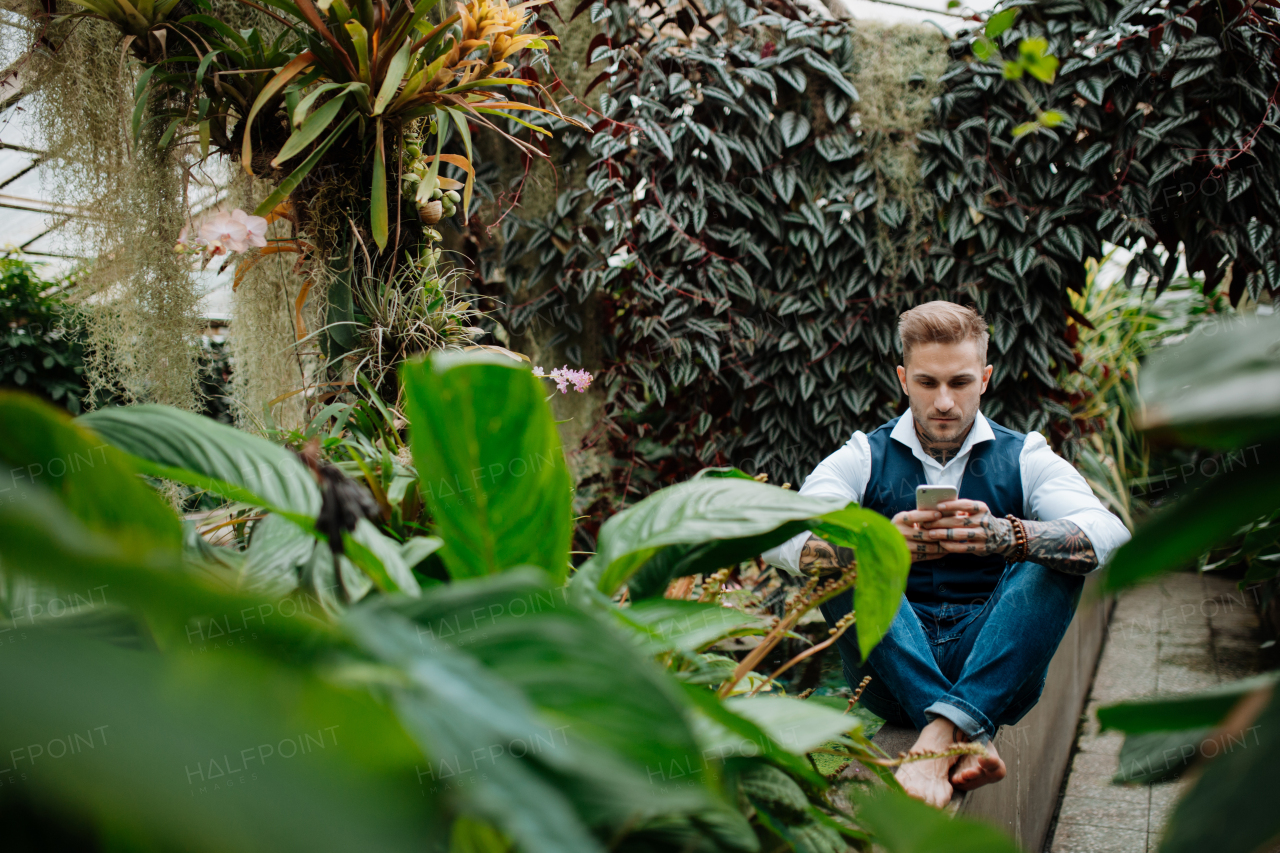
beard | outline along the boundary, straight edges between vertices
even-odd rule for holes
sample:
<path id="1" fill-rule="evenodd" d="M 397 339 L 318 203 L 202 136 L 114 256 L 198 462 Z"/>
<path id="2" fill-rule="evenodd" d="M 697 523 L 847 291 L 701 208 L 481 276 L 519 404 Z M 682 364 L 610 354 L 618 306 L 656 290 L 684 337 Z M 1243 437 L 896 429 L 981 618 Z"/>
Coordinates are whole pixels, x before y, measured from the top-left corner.
<path id="1" fill-rule="evenodd" d="M 930 413 L 918 411 L 913 404 L 911 408 L 913 418 L 918 435 L 928 443 L 935 446 L 959 446 L 967 435 L 976 419 L 976 410 L 966 418 L 962 415 L 958 420 L 952 422 L 956 429 L 940 433 L 933 429 L 928 418 Z"/>

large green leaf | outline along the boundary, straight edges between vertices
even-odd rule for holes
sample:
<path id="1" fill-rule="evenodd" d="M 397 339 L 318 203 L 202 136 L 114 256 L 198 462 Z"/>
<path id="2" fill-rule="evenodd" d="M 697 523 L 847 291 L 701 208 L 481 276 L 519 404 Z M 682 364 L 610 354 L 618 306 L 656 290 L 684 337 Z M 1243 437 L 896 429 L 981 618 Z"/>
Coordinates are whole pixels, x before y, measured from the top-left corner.
<path id="1" fill-rule="evenodd" d="M 412 618 L 423 643 L 433 641 L 467 653 L 520 692 L 548 718 L 572 724 L 572 735 L 631 761 L 614 784 L 622 784 L 637 770 L 675 756 L 685 758 L 698 747 L 684 719 L 684 696 L 678 684 L 664 671 L 593 616 L 581 611 L 568 597 L 565 588 L 548 585 L 546 577 L 527 568 L 492 579 L 457 582 L 430 590 L 417 600 L 398 600 L 378 605 Z"/>
<path id="2" fill-rule="evenodd" d="M 390 614 L 355 609 L 345 621 L 359 643 L 379 661 L 407 674 L 406 683 L 392 686 L 392 697 L 399 716 L 430 757 L 421 781 L 428 793 L 459 798 L 465 811 L 490 819 L 528 849 L 596 853 L 601 849 L 568 798 L 549 777 L 559 768 L 572 773 L 573 765 L 566 729 L 541 719 L 520 693 L 492 676 L 464 652 L 451 653 L 446 645 L 423 637 L 417 624 Z"/>
<path id="3" fill-rule="evenodd" d="M 910 555 L 904 538 L 889 520 L 875 512 L 853 506 L 824 515 L 813 531 L 834 544 L 853 548 L 857 558 L 857 576 L 853 592 L 856 619 L 854 627 L 859 649 L 864 661 L 888 630 L 902 604 L 910 568 Z"/>
<path id="4" fill-rule="evenodd" d="M 1248 722 L 1247 727 L 1224 737 L 1215 748 L 1195 786 L 1184 796 L 1168 822 L 1159 849 L 1161 853 L 1189 853 L 1211 849 L 1217 853 L 1246 853 L 1269 848 L 1280 836 L 1280 810 L 1276 810 L 1276 792 L 1280 784 L 1280 693 L 1274 693 L 1268 705 L 1256 719 Z"/>
<path id="5" fill-rule="evenodd" d="M 856 816 L 858 823 L 872 833 L 877 843 L 889 853 L 1019 853 L 1019 847 L 996 827 L 978 820 L 962 817 L 952 817 L 899 791 L 878 787 L 853 790 L 851 797 L 857 807 Z"/>
<path id="6" fill-rule="evenodd" d="M 1132 539 L 1118 550 L 1103 573 L 1103 588 L 1110 591 L 1128 587 L 1159 574 L 1186 566 L 1207 550 L 1230 539 L 1245 525 L 1280 508 L 1280 481 L 1271 464 L 1245 464 L 1211 479 L 1199 489 L 1184 497 L 1169 507 L 1159 510 L 1136 530 Z M 1280 453 L 1280 445 L 1271 444 L 1252 449 L 1255 459 L 1274 460 Z"/>
<path id="7" fill-rule="evenodd" d="M 636 601 L 626 609 L 613 609 L 619 618 L 634 629 L 641 646 L 646 652 L 655 653 L 676 649 L 687 652 L 694 652 L 727 637 L 768 628 L 768 623 L 763 619 L 734 608 L 712 603 L 703 603 L 658 597 Z"/>
<path id="8" fill-rule="evenodd" d="M 154 405 L 105 408 L 82 416 L 76 421 L 89 428 L 116 447 L 134 457 L 141 471 L 201 488 L 229 499 L 247 502 L 277 512 L 309 528 L 319 511 L 321 499 L 314 477 L 297 456 L 267 440 L 201 416 L 170 407 Z"/>
<path id="9" fill-rule="evenodd" d="M 796 493 L 738 477 L 705 476 L 661 490 L 608 519 L 601 528 L 597 553 L 578 573 L 607 595 L 612 595 L 663 549 L 669 546 L 697 546 L 703 549 L 690 558 L 683 552 L 679 570 L 670 576 L 697 573 L 702 565 L 717 568 L 733 560 L 713 550 L 739 540 L 747 553 L 737 559 L 746 559 L 775 546 L 808 527 L 809 521 L 845 507 L 845 501 L 804 497 Z"/>
<path id="10" fill-rule="evenodd" d="M 861 727 L 861 723 L 857 718 L 845 715 L 827 706 L 784 696 L 742 696 L 726 699 L 726 707 L 734 713 L 753 722 L 769 735 L 772 740 L 788 751 L 798 755 L 803 755 L 831 740 Z"/>
<path id="11" fill-rule="evenodd" d="M 400 373 L 406 393 L 414 456 L 421 481 L 419 486 L 445 544 L 440 555 L 454 578 L 476 577 L 501 572 L 518 565 L 535 565 L 562 579 L 567 574 L 571 523 L 571 486 L 554 420 L 544 399 L 545 389 L 526 367 L 511 359 L 489 354 L 452 353 L 435 355 L 429 362 L 407 363 Z"/>
<path id="12" fill-rule="evenodd" d="M 409 566 L 404 559 L 402 545 L 388 537 L 366 519 L 361 518 L 353 532 L 343 534 L 348 557 L 377 583 L 384 592 L 400 592 L 413 596 L 420 594 L 420 587 Z"/>
<path id="13" fill-rule="evenodd" d="M 1207 727 L 1186 730 L 1149 732 L 1126 736 L 1119 757 L 1119 769 L 1113 779 L 1114 783 L 1154 783 L 1168 781 L 1178 778 L 1198 755 L 1201 744 L 1212 730 Z"/>
<path id="14" fill-rule="evenodd" d="M 298 587 L 298 569 L 308 561 L 316 547 L 323 547 L 315 538 L 281 516 L 270 514 L 254 524 L 249 546 L 244 553 L 245 558 L 236 577 L 236 587 L 248 593 L 271 598 L 281 598 Z"/>
<path id="15" fill-rule="evenodd" d="M 185 643 L 191 619 L 235 617 L 247 610 L 254 613 L 264 602 L 263 598 L 235 591 L 230 583 L 188 570 L 177 551 L 155 553 L 145 564 L 139 561 L 131 546 L 127 530 L 113 536 L 111 532 L 92 531 L 66 510 L 48 490 L 26 486 L 18 488 L 17 500 L 0 502 L 0 561 L 8 572 L 15 572 L 69 589 L 103 589 L 106 601 L 143 612 L 161 639 Z M 294 611 L 294 617 L 265 622 L 258 630 L 263 646 L 281 646 L 293 649 L 314 647 L 319 638 L 333 635 L 333 629 L 305 612 Z"/>
<path id="16" fill-rule="evenodd" d="M 685 684 L 685 696 L 698 712 L 692 717 L 702 750 L 701 755 L 709 759 L 762 758 L 788 770 L 792 775 L 820 788 L 827 784 L 814 770 L 808 761 L 777 742 L 757 723 L 731 710 L 706 687 Z M 674 770 L 682 769 L 677 765 Z M 668 774 L 674 778 L 674 772 Z"/>
<path id="17" fill-rule="evenodd" d="M 138 477 L 127 457 L 62 412 L 26 393 L 0 391 L 0 458 L 6 469 L 0 488 L 0 504 L 12 505 L 18 490 L 25 486 L 49 490 L 89 530 L 117 536 L 122 548 L 143 559 L 153 550 L 177 553 L 181 544 L 181 525 L 168 505 Z"/>
<path id="18" fill-rule="evenodd" d="M 1153 433 L 1219 449 L 1233 449 L 1280 435 L 1280 317 L 1251 314 L 1200 325 L 1185 341 L 1159 349 L 1142 369 L 1139 386 L 1146 408 L 1142 426 Z"/>
<path id="19" fill-rule="evenodd" d="M 707 572 L 751 558 L 809 528 L 835 544 L 855 549 L 859 571 L 854 592 L 857 637 L 864 654 L 869 654 L 891 623 L 901 603 L 911 562 L 905 541 L 889 521 L 877 513 L 837 500 L 807 497 L 739 476 L 703 476 L 658 492 L 606 521 L 600 532 L 598 554 L 580 570 L 576 583 L 594 582 L 599 591 L 611 596 L 621 584 L 638 579 L 631 587 L 633 596 L 659 596 L 672 577 Z"/>
<path id="20" fill-rule="evenodd" d="M 408 850 L 430 830 L 423 809 L 434 802 L 413 789 L 414 767 L 422 759 L 379 703 L 332 688 L 295 667 L 340 644 L 340 636 L 295 601 L 288 604 L 229 591 L 205 573 L 188 573 L 177 551 L 154 551 L 145 564 L 136 559 L 130 529 L 92 530 L 63 506 L 56 491 L 19 483 L 13 500 L 0 502 L 0 558 L 9 577 L 15 573 L 68 588 L 98 590 L 109 607 L 125 606 L 145 615 L 156 636 L 174 650 L 165 657 L 130 650 L 126 653 L 95 642 L 26 630 L 27 642 L 0 661 L 0 674 L 13 690 L 0 712 L 0 743 L 6 756 L 26 750 L 27 788 L 43 806 L 121 830 L 148 847 L 204 850 L 348 849 L 361 842 Z M 262 749 L 257 769 L 234 759 L 265 745 L 310 735 L 290 757 Z M 230 630 L 236 651 L 206 654 L 205 629 Z M 78 731 L 95 746 L 64 751 L 58 739 Z M 294 662 L 287 665 L 271 662 L 271 655 Z"/>

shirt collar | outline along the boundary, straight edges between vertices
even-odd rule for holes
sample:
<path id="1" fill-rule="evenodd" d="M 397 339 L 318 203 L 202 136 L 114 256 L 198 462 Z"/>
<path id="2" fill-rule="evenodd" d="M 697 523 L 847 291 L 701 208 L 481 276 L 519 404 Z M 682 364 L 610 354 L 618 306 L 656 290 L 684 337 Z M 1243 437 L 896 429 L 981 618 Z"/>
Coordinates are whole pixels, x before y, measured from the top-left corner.
<path id="1" fill-rule="evenodd" d="M 946 468 L 957 460 L 966 459 L 973 445 L 984 441 L 994 441 L 995 437 L 989 423 L 981 412 L 977 413 L 974 423 L 959 451 L 946 466 L 942 466 L 924 451 L 915 428 L 914 418 L 909 408 L 893 427 L 890 437 L 907 447 L 917 459 L 932 466 Z"/>

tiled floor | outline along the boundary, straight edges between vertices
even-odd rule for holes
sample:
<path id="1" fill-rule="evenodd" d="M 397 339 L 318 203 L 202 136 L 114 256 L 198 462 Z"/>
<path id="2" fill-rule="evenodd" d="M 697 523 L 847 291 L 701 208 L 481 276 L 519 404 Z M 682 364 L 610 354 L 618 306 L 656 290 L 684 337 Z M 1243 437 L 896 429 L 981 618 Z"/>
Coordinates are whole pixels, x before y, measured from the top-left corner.
<path id="1" fill-rule="evenodd" d="M 1101 705 L 1155 693 L 1173 693 L 1198 690 L 1245 676 L 1258 670 L 1257 618 L 1254 603 L 1229 580 L 1187 573 L 1170 577 L 1162 583 L 1126 592 L 1117 602 L 1090 697 L 1055 831 L 1047 847 L 1050 853 L 1144 853 L 1156 850 L 1159 836 L 1184 784 L 1178 782 L 1147 786 L 1112 785 L 1123 737 L 1115 732 L 1099 733 L 1095 710 Z"/>

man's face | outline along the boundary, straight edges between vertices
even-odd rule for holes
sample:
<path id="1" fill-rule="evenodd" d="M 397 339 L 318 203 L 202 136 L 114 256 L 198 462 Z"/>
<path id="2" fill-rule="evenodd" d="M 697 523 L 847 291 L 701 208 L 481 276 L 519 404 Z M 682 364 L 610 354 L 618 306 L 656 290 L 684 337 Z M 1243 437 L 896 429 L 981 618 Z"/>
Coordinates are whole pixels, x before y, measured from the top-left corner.
<path id="1" fill-rule="evenodd" d="M 967 433 L 979 410 L 980 398 L 985 391 L 993 368 L 983 363 L 978 343 L 970 340 L 958 343 L 930 343 L 914 345 L 905 366 L 898 366 L 897 372 L 904 391 L 908 396 L 917 428 L 924 437 L 935 443 L 958 444 Z"/>

